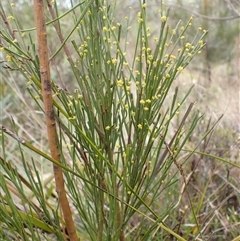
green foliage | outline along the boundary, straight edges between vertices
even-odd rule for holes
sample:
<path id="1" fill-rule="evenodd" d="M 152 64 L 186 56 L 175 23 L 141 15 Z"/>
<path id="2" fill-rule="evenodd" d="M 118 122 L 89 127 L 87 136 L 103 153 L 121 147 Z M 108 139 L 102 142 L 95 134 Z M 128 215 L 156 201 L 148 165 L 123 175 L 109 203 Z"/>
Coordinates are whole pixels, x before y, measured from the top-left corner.
<path id="1" fill-rule="evenodd" d="M 235 48 L 233 48 L 238 38 L 239 26 L 239 16 L 237 16 L 234 10 L 230 6 L 236 9 L 239 9 L 239 4 L 235 1 L 229 1 L 229 4 L 223 1 L 219 0 L 208 1 L 204 0 L 199 1 L 197 0 L 190 1 L 179 0 L 175 1 L 166 1 L 166 5 L 170 7 L 171 11 L 170 12 L 171 21 L 176 22 L 180 20 L 185 20 L 192 16 L 194 17 L 194 21 L 198 22 L 198 26 L 192 26 L 196 30 L 200 26 L 205 29 L 211 30 L 206 39 L 207 44 L 207 48 L 205 48 L 203 57 L 212 63 L 220 64 L 219 63 L 231 62 L 235 55 Z M 189 31 L 187 36 L 190 37 L 194 31 Z"/>
<path id="2" fill-rule="evenodd" d="M 78 3 L 66 16 L 71 15 L 73 20 L 72 28 L 66 36 L 63 42 L 59 41 L 52 51 L 51 61 L 59 61 L 58 54 L 68 59 L 62 73 L 58 75 L 54 72 L 52 83 L 55 111 L 58 127 L 62 164 L 57 163 L 49 155 L 45 145 L 42 151 L 31 138 L 24 139 L 3 127 L 1 135 L 3 153 L 1 159 L 2 171 L 0 175 L 2 186 L 0 201 L 1 236 L 7 240 L 12 236 L 21 240 L 65 240 L 64 225 L 53 188 L 50 169 L 44 169 L 40 172 L 37 164 L 39 159 L 46 165 L 53 163 L 63 168 L 69 199 L 72 207 L 80 240 L 168 240 L 172 236 L 179 240 L 189 240 L 195 235 L 202 237 L 200 221 L 197 215 L 202 211 L 202 205 L 205 194 L 204 190 L 200 199 L 195 202 L 191 201 L 186 220 L 190 222 L 190 226 L 181 226 L 176 217 L 188 181 L 181 166 L 186 163 L 193 153 L 194 149 L 186 153 L 183 149 L 191 136 L 201 117 L 198 113 L 190 115 L 193 105 L 186 106 L 185 101 L 191 91 L 191 87 L 186 92 L 183 98 L 179 98 L 177 87 L 172 96 L 168 96 L 174 80 L 203 48 L 206 31 L 201 29 L 197 30 L 192 41 L 185 38 L 185 34 L 192 23 L 192 17 L 184 24 L 178 24 L 172 28 L 168 24 L 168 14 L 160 3 L 159 20 L 159 31 L 152 33 L 147 21 L 148 9 L 145 3 L 138 6 L 139 11 L 135 16 L 137 28 L 133 30 L 136 34 L 135 38 L 129 38 L 130 26 L 127 20 L 127 26 L 114 20 L 114 5 L 106 1 L 89 1 Z M 7 61 L 5 67 L 21 75 L 27 85 L 33 107 L 42 113 L 42 98 L 40 88 L 39 65 L 36 47 L 33 39 L 34 29 L 26 30 L 14 25 L 25 37 L 19 36 L 15 40 L 7 29 L 1 30 L 0 35 L 3 40 L 1 47 Z M 19 142 L 16 155 L 22 169 L 14 168 L 6 148 L 7 135 Z M 57 18 L 49 22 L 49 27 L 54 23 L 61 25 L 62 17 L 58 13 L 57 5 L 54 5 Z M 73 87 L 64 82 L 65 70 L 71 72 Z M 63 47 L 71 44 L 72 56 L 63 51 Z M 50 175 L 48 182 L 44 184 L 45 175 Z M 178 126 L 173 130 L 172 125 L 177 122 Z M 207 136 L 203 132 L 202 139 Z M 37 130 L 34 134 L 37 139 Z"/>

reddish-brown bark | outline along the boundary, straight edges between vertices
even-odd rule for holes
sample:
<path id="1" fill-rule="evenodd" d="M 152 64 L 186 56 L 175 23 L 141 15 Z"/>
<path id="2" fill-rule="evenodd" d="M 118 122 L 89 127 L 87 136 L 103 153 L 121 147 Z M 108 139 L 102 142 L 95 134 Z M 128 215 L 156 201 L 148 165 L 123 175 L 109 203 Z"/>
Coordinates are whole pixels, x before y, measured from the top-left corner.
<path id="1" fill-rule="evenodd" d="M 40 71 L 42 90 L 42 94 L 44 106 L 45 117 L 47 129 L 48 139 L 51 154 L 53 158 L 59 162 L 61 162 L 60 157 L 60 151 L 58 147 L 58 139 L 56 127 L 56 123 L 54 113 L 52 94 L 51 85 L 49 60 L 47 42 L 47 37 L 45 21 L 44 14 L 44 5 L 43 0 L 34 0 L 34 7 L 36 30 L 37 33 L 38 51 L 40 67 Z M 55 178 L 56 186 L 56 190 L 58 194 L 60 204 L 64 217 L 66 224 L 68 235 L 71 241 L 77 241 L 79 240 L 77 236 L 75 226 L 73 221 L 72 214 L 69 203 L 67 197 L 64 185 L 64 181 L 62 169 L 55 164 L 53 167 Z"/>

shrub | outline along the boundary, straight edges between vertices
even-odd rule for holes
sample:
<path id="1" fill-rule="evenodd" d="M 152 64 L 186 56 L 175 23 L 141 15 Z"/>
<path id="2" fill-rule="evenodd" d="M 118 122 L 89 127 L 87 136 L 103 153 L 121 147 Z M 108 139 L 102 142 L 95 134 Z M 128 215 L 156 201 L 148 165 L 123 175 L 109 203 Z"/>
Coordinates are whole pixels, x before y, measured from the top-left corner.
<path id="1" fill-rule="evenodd" d="M 49 83 L 44 74 L 49 74 L 48 58 L 44 60 L 43 50 L 48 46 L 41 43 L 39 34 L 46 37 L 42 23 L 36 21 L 38 47 L 33 40 L 34 29 L 22 30 L 17 21 L 13 24 L 9 24 L 10 20 L 1 9 L 2 17 L 6 24 L 4 29 L 0 33 L 2 39 L 1 48 L 6 58 L 5 70 L 11 70 L 22 76 L 21 80 L 27 83 L 31 101 L 36 103 L 32 107 L 45 114 L 47 122 L 48 139 L 51 153 L 44 146 L 43 150 L 34 144 L 34 138 L 38 138 L 38 131 L 33 132 L 37 136 L 32 139 L 27 139 L 18 134 L 16 125 L 13 121 L 12 131 L 1 125 L 2 134 L 1 179 L 2 187 L 1 194 L 0 215 L 2 222 L 1 237 L 5 240 L 16 238 L 24 240 L 49 240 L 53 238 L 64 240 L 69 236 L 70 240 L 76 240 L 76 236 L 81 240 L 163 240 L 172 236 L 181 241 L 200 231 L 194 209 L 190 209 L 193 225 L 188 229 L 180 231 L 172 225 L 176 223 L 171 214 L 178 209 L 187 181 L 182 168 L 194 151 L 190 151 L 180 163 L 178 158 L 201 117 L 198 113 L 191 115 L 191 121 L 186 122 L 194 104 L 187 106 L 184 103 L 190 92 L 190 87 L 182 99 L 178 99 L 178 89 L 176 88 L 173 95 L 169 97 L 169 91 L 175 79 L 201 50 L 204 46 L 205 30 L 199 30 L 191 41 L 185 39 L 184 34 L 192 24 L 192 18 L 184 25 L 179 23 L 173 29 L 168 24 L 168 13 L 164 11 L 161 2 L 159 14 L 159 34 L 153 37 L 146 19 L 148 12 L 146 3 L 141 4 L 136 19 L 138 23 L 136 39 L 127 39 L 130 27 L 114 21 L 114 4 L 110 1 L 89 0 L 78 4 L 62 15 L 58 15 L 58 7 L 48 2 L 49 12 L 52 18 L 46 25 L 53 25 L 60 43 L 55 53 L 49 58 L 53 63 L 62 49 L 70 67 L 64 67 L 64 72 L 71 70 L 72 81 L 64 84 L 54 78 Z M 15 157 L 19 158 L 22 170 L 14 166 L 5 147 L 9 136 L 19 143 Z M 64 38 L 62 31 L 61 19 L 71 14 L 75 23 L 69 34 Z M 57 194 L 55 193 L 50 170 L 39 172 L 38 159 L 42 160 L 41 165 L 53 164 Z M 26 33 L 27 37 L 14 35 L 13 26 L 17 28 L 18 33 Z M 183 179 L 182 189 L 179 191 L 178 179 Z M 171 125 L 178 119 L 178 125 L 174 131 Z M 61 196 L 66 190 L 67 200 Z M 60 73 L 59 79 L 64 79 L 64 73 Z M 69 202 L 72 212 L 67 213 Z M 66 183 L 61 183 L 63 175 Z"/>

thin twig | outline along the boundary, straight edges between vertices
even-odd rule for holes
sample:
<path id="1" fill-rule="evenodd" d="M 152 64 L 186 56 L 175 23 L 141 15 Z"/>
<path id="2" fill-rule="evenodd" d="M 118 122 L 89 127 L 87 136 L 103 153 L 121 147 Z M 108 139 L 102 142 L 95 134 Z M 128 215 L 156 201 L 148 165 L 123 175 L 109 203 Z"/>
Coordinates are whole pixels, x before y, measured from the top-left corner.
<path id="1" fill-rule="evenodd" d="M 16 31 L 11 30 L 11 28 L 7 19 L 5 15 L 2 11 L 0 11 L 0 15 L 2 19 L 5 24 L 7 29 L 8 29 L 9 33 L 14 41 L 15 37 L 14 32 Z"/>
<path id="2" fill-rule="evenodd" d="M 22 138 L 18 136 L 14 133 L 5 127 L 1 125 L 0 126 L 0 130 L 1 130 L 12 137 L 13 138 L 22 144 L 26 143 L 24 142 L 26 141 Z"/>
<path id="3" fill-rule="evenodd" d="M 195 103 L 191 103 L 188 108 L 178 128 L 176 132 L 171 140 L 169 144 L 168 145 L 164 139 L 164 143 L 166 147 L 166 148 L 164 152 L 157 163 L 155 169 L 153 173 L 153 176 L 155 176 L 158 172 L 167 155 L 168 154 L 171 147 L 174 141 L 178 134 L 181 130 L 194 104 Z"/>
<path id="4" fill-rule="evenodd" d="M 215 21 L 223 21 L 235 19 L 240 17 L 239 15 L 230 16 L 226 17 L 212 17 L 204 15 L 192 10 L 192 9 L 182 6 L 179 5 L 169 4 L 167 6 L 175 8 L 178 8 L 189 11 L 190 12 L 195 16 L 198 17 L 208 20 Z"/>

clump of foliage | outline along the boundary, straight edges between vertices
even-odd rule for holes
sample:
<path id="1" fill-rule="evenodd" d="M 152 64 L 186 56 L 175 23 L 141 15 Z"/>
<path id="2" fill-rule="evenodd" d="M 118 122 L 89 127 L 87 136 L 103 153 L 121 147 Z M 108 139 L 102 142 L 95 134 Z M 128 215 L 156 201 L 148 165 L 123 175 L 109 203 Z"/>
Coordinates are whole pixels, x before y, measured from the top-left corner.
<path id="1" fill-rule="evenodd" d="M 178 98 L 178 89 L 169 97 L 169 92 L 174 81 L 196 54 L 200 53 L 204 45 L 206 30 L 198 30 L 192 41 L 185 39 L 185 33 L 192 24 L 192 18 L 184 25 L 179 23 L 173 29 L 168 24 L 168 13 L 164 9 L 160 0 L 159 23 L 159 32 L 153 37 L 147 22 L 148 7 L 145 2 L 140 4 L 136 19 L 138 24 L 136 39 L 127 39 L 130 26 L 114 21 L 114 5 L 111 1 L 89 0 L 78 4 L 62 15 L 58 14 L 57 4 L 47 1 L 51 19 L 46 26 L 53 25 L 60 43 L 56 51 L 50 58 L 52 62 L 57 58 L 60 51 L 64 52 L 73 76 L 72 87 L 68 87 L 68 83 L 62 83 L 56 78 L 52 78 L 50 87 L 54 114 L 52 125 L 57 125 L 57 140 L 59 152 L 59 161 L 46 150 L 42 150 L 34 144 L 34 139 L 21 138 L 13 121 L 13 131 L 1 126 L 2 153 L 1 158 L 2 171 L 0 175 L 2 185 L 0 200 L 1 237 L 5 240 L 51 240 L 55 238 L 59 240 L 75 240 L 69 230 L 68 221 L 62 213 L 64 207 L 61 202 L 61 190 L 55 193 L 50 168 L 45 173 L 51 176 L 43 180 L 36 164 L 39 158 L 45 163 L 53 163 L 55 175 L 59 169 L 63 171 L 68 201 L 70 205 L 78 239 L 83 240 L 166 240 L 173 236 L 179 240 L 189 240 L 193 235 L 203 237 L 197 215 L 201 207 L 201 201 L 196 208 L 191 206 L 188 214 L 191 225 L 184 227 L 172 214 L 178 211 L 188 180 L 182 168 L 194 151 L 183 152 L 184 147 L 202 116 L 197 113 L 190 115 L 193 107 L 193 102 L 188 107 L 184 103 L 191 90 L 187 90 L 184 98 Z M 35 108 L 46 115 L 44 89 L 45 80 L 42 76 L 41 50 L 37 53 L 37 43 L 33 39 L 35 29 L 22 30 L 16 19 L 15 26 L 5 14 L 1 4 L 1 13 L 7 27 L 0 32 L 2 50 L 6 59 L 4 64 L 5 70 L 12 70 L 23 76 Z M 18 143 L 16 156 L 20 159 L 21 170 L 14 166 L 5 147 L 9 136 Z M 61 19 L 72 14 L 74 23 L 70 33 L 64 36 L 62 30 Z M 28 37 L 16 36 L 13 26 L 17 28 L 18 33 L 24 32 Z M 173 132 L 172 124 L 176 122 L 178 123 Z M 59 77 L 64 80 L 64 72 Z M 133 52 L 128 46 L 134 46 Z"/>

